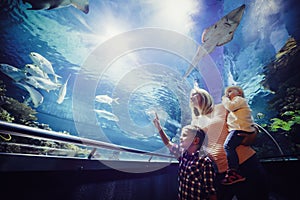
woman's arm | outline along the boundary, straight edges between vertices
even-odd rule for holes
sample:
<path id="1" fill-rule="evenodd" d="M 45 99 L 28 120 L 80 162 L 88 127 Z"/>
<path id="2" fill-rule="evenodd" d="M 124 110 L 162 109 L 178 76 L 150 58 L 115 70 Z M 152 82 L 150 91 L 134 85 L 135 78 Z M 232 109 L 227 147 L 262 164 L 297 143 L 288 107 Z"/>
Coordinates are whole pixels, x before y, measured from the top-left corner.
<path id="1" fill-rule="evenodd" d="M 243 139 L 241 144 L 246 146 L 250 146 L 250 145 L 254 144 L 255 141 L 258 133 L 258 129 L 255 125 L 254 128 L 255 126 L 255 132 L 251 134 L 239 133 L 238 134 L 239 136 L 243 136 L 245 138 Z"/>

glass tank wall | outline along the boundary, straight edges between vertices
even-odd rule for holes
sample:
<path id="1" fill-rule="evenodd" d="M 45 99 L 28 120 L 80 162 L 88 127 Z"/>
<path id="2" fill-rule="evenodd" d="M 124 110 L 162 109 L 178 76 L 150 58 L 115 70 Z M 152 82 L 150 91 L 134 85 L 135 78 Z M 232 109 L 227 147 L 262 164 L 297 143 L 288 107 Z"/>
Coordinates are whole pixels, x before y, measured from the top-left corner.
<path id="1" fill-rule="evenodd" d="M 142 1 L 136 0 L 120 1 L 82 0 L 66 5 L 64 0 L 60 5 L 43 4 L 32 0 L 9 0 L 0 2 L 0 67 L 0 120 L 20 124 L 106 142 L 147 151 L 161 151 L 164 146 L 151 120 L 157 112 L 164 130 L 173 141 L 178 141 L 181 127 L 190 123 L 189 93 L 195 84 L 212 94 L 215 104 L 220 103 L 224 88 L 230 85 L 237 85 L 241 86 L 250 105 L 255 122 L 265 131 L 260 134 L 254 146 L 261 158 L 278 156 L 299 154 L 300 140 L 299 132 L 300 114 L 298 57 L 299 53 L 299 2 L 295 0 L 272 0 L 268 1 L 258 0 L 214 0 L 162 1 L 158 0 Z M 9 138 L 5 135 L 1 135 L 1 142 L 15 142 L 16 138 Z M 226 15 L 235 11 L 235 15 Z"/>

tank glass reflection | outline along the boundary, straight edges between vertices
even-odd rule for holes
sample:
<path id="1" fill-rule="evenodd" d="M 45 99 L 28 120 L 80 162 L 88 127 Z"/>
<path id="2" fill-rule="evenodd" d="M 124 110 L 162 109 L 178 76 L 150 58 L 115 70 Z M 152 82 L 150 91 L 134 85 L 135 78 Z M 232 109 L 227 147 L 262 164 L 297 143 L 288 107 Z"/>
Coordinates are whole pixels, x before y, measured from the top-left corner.
<path id="1" fill-rule="evenodd" d="M 299 154 L 300 137 L 298 133 L 300 125 L 299 74 L 297 57 L 299 53 L 299 11 L 299 4 L 296 0 L 280 1 L 240 1 L 199 0 L 179 1 L 138 1 L 134 0 L 92 1 L 85 0 L 68 3 L 64 1 L 59 5 L 43 4 L 33 1 L 10 0 L 0 2 L 0 28 L 0 72 L 0 120 L 55 131 L 147 151 L 161 151 L 164 146 L 152 122 L 156 112 L 159 116 L 164 129 L 172 141 L 178 141 L 181 127 L 190 123 L 189 93 L 195 84 L 209 91 L 214 98 L 215 103 L 220 103 L 224 88 L 229 85 L 238 85 L 243 88 L 253 113 L 253 118 L 262 130 L 254 146 L 261 158 L 278 156 Z M 12 142 L 5 135 L 1 135 L 2 142 Z"/>

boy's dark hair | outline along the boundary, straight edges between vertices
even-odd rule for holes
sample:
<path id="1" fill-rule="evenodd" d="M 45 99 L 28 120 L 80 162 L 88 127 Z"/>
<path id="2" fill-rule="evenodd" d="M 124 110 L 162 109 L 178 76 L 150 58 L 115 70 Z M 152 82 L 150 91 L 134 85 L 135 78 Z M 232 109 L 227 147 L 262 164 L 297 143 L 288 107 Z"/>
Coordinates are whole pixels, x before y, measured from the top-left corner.
<path id="1" fill-rule="evenodd" d="M 206 136 L 206 134 L 203 129 L 202 129 L 199 127 L 195 126 L 197 129 L 196 136 L 194 137 L 198 137 L 200 140 L 200 144 L 199 142 L 200 148 L 203 144 Z"/>

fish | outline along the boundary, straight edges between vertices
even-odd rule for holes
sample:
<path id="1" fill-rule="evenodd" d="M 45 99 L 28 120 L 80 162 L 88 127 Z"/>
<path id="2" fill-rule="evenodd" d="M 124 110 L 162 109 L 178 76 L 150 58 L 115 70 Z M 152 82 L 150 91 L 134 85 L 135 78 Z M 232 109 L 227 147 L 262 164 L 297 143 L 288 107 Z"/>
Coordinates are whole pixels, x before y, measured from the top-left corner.
<path id="1" fill-rule="evenodd" d="M 43 78 L 48 79 L 49 79 L 49 75 L 48 77 L 47 73 L 43 72 L 37 65 L 33 64 L 26 64 L 25 67 L 25 71 L 29 73 L 30 75 Z"/>
<path id="2" fill-rule="evenodd" d="M 40 77 L 32 76 L 28 76 L 23 80 L 30 85 L 34 86 L 33 87 L 42 89 L 47 91 L 48 93 L 51 90 L 55 90 L 59 89 L 62 85 L 61 84 L 52 82 L 50 79 L 45 79 Z"/>
<path id="3" fill-rule="evenodd" d="M 26 3 L 27 3 L 31 4 L 31 8 L 26 8 L 29 10 L 48 10 L 60 8 L 68 6 L 72 6 L 80 10 L 86 14 L 89 12 L 89 1 L 87 0 L 23 0 L 24 5 Z"/>
<path id="4" fill-rule="evenodd" d="M 60 104 L 64 101 L 67 90 L 67 84 L 69 79 L 71 75 L 70 73 L 67 79 L 63 85 L 61 87 L 59 91 L 59 93 L 58 98 L 56 102 L 59 104 Z"/>
<path id="5" fill-rule="evenodd" d="M 42 94 L 32 87 L 27 85 L 28 84 L 24 84 L 19 82 L 16 84 L 19 85 L 27 90 L 30 95 L 30 98 L 35 108 L 36 108 L 42 104 L 44 99 L 44 96 L 43 98 Z"/>
<path id="6" fill-rule="evenodd" d="M 112 113 L 105 110 L 99 110 L 95 109 L 94 111 L 98 114 L 99 117 L 104 118 L 108 120 L 118 122 L 119 120 L 119 118 L 115 115 Z"/>
<path id="7" fill-rule="evenodd" d="M 258 113 L 257 114 L 257 118 L 259 119 L 263 119 L 265 116 L 266 115 L 260 112 Z"/>
<path id="8" fill-rule="evenodd" d="M 195 55 L 188 69 L 183 76 L 183 78 L 187 78 L 202 58 L 212 52 L 217 46 L 221 46 L 231 41 L 233 38 L 234 33 L 240 23 L 241 20 L 244 13 L 245 8 L 245 4 L 244 4 L 239 7 L 233 10 L 211 26 L 205 29 L 202 34 L 202 41 L 203 45 L 199 45 L 199 46 Z"/>
<path id="9" fill-rule="evenodd" d="M 14 80 L 16 82 L 17 82 L 25 78 L 26 78 L 26 73 L 22 70 L 11 65 L 3 63 L 1 63 L 0 66 L 0 71 L 6 75 L 7 76 Z"/>
<path id="10" fill-rule="evenodd" d="M 54 71 L 54 70 L 50 61 L 49 61 L 44 57 L 38 53 L 34 52 L 31 52 L 29 55 L 29 56 L 34 63 L 35 64 L 40 67 L 41 70 L 46 73 L 54 76 L 54 79 L 55 83 L 59 83 L 58 82 L 57 78 L 61 78 L 61 76 L 57 75 Z"/>
<path id="11" fill-rule="evenodd" d="M 118 99 L 120 98 L 111 98 L 110 96 L 106 95 L 98 95 L 95 97 L 95 101 L 102 103 L 106 103 L 110 105 L 113 103 L 111 102 L 116 102 L 114 103 L 119 104 Z"/>

